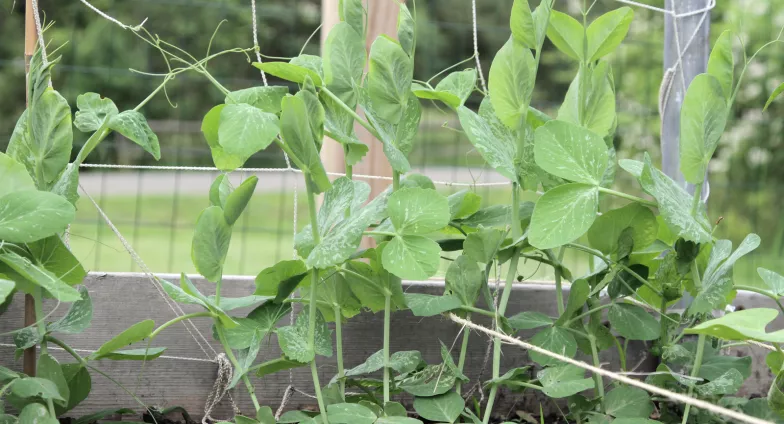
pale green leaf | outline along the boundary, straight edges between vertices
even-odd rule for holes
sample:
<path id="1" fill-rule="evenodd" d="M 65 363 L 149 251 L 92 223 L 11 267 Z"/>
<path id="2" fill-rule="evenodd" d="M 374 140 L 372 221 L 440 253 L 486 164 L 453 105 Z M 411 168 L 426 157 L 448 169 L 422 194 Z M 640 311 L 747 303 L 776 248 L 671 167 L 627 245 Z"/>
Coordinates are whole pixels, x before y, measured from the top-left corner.
<path id="1" fill-rule="evenodd" d="M 360 85 L 366 62 L 366 55 L 363 37 L 354 30 L 351 25 L 344 21 L 335 25 L 330 31 L 323 45 L 323 60 L 324 80 L 325 86 L 344 102 L 349 108 L 354 108 L 357 103 L 356 86 Z"/>
<path id="2" fill-rule="evenodd" d="M 760 267 L 757 270 L 759 275 L 763 280 L 769 289 L 771 293 L 777 297 L 781 297 L 784 296 L 784 277 L 777 273 L 773 271 Z"/>
<path id="3" fill-rule="evenodd" d="M 577 349 L 577 344 L 572 334 L 563 328 L 557 327 L 551 327 L 536 333 L 529 342 L 541 348 L 570 358 L 575 356 Z M 561 364 L 558 360 L 539 353 L 531 351 L 529 354 L 531 360 L 542 366 Z"/>
<path id="4" fill-rule="evenodd" d="M 588 41 L 588 53 L 587 55 L 589 63 L 595 61 L 615 50 L 621 43 L 628 32 L 629 28 L 634 16 L 633 10 L 628 7 L 622 7 L 604 14 L 591 23 L 586 30 Z"/>
<path id="5" fill-rule="evenodd" d="M 223 207 L 225 220 L 228 225 L 233 225 L 242 213 L 249 202 L 258 182 L 258 176 L 251 176 L 244 181 L 231 193 L 227 196 Z"/>
<path id="6" fill-rule="evenodd" d="M 359 404 L 351 403 L 340 403 L 336 404 L 327 405 L 327 416 L 330 423 L 341 424 L 373 424 L 376 420 L 377 416 L 368 408 Z"/>
<path id="7" fill-rule="evenodd" d="M 218 142 L 220 146 L 227 155 L 239 158 L 243 163 L 254 154 L 264 149 L 271 144 L 278 133 L 278 119 L 274 114 L 265 112 L 258 108 L 244 103 L 225 105 L 220 112 L 218 132 Z"/>
<path id="8" fill-rule="evenodd" d="M 658 232 L 658 221 L 650 209 L 637 203 L 631 203 L 623 207 L 605 212 L 594 222 L 587 234 L 590 244 L 595 248 L 607 254 L 617 253 L 619 246 L 618 241 L 623 231 L 627 228 L 631 228 L 631 235 L 634 242 L 633 246 L 635 251 L 640 251 L 649 246 L 656 240 Z"/>
<path id="9" fill-rule="evenodd" d="M 549 24 L 547 31 L 547 36 L 557 49 L 573 59 L 578 60 L 583 60 L 583 41 L 584 29 L 582 24 L 570 16 L 564 13 L 553 10 L 551 12 Z"/>
<path id="10" fill-rule="evenodd" d="M 447 294 L 442 296 L 416 293 L 405 293 L 405 297 L 407 305 L 415 316 L 419 316 L 426 317 L 438 315 L 445 312 L 459 308 L 463 304 L 458 296 L 451 294 Z"/>
<path id="11" fill-rule="evenodd" d="M 301 84 L 305 83 L 305 79 L 309 77 L 318 88 L 322 85 L 322 79 L 319 72 L 297 64 L 295 64 L 293 58 L 291 63 L 281 62 L 269 62 L 259 63 L 255 62 L 251 65 L 269 74 L 285 80 Z"/>
<path id="12" fill-rule="evenodd" d="M 0 198 L 0 240 L 15 243 L 27 243 L 42 239 L 64 231 L 68 225 L 74 220 L 75 214 L 74 206 L 65 199 L 52 193 L 33 190 L 28 191 L 15 191 Z"/>
<path id="13" fill-rule="evenodd" d="M 157 137 L 149 126 L 145 117 L 140 112 L 133 110 L 127 110 L 111 117 L 108 121 L 107 126 L 135 143 L 152 155 L 154 159 L 160 160 L 160 150 L 159 141 Z"/>
<path id="14" fill-rule="evenodd" d="M 625 338 L 631 340 L 653 340 L 660 337 L 660 323 L 640 306 L 622 303 L 616 303 L 609 309 L 608 316 L 612 328 Z"/>
<path id="15" fill-rule="evenodd" d="M 712 320 L 706 321 L 684 331 L 690 334 L 702 334 L 727 340 L 753 340 L 777 343 L 784 343 L 784 330 L 780 330 L 769 333 L 765 331 L 766 326 L 778 316 L 779 311 L 769 308 L 754 308 L 734 312 Z"/>
<path id="16" fill-rule="evenodd" d="M 607 393 L 604 400 L 605 412 L 610 415 L 617 417 L 640 418 L 648 418 L 654 410 L 654 406 L 649 395 L 645 390 L 635 387 L 619 386 Z"/>
<path id="17" fill-rule="evenodd" d="M 65 316 L 47 326 L 47 329 L 52 332 L 56 332 L 68 334 L 77 334 L 82 332 L 88 328 L 92 320 L 93 314 L 92 302 L 86 287 L 80 286 L 78 289 L 82 299 L 73 302 Z"/>
<path id="18" fill-rule="evenodd" d="M 594 68 L 581 67 L 570 85 L 561 107 L 558 110 L 557 119 L 580 125 L 603 137 L 610 135 L 617 123 L 616 110 L 616 98 L 614 88 L 612 84 L 609 64 L 601 60 Z M 580 92 L 583 83 L 585 94 L 582 110 L 582 118 L 580 114 Z"/>
<path id="19" fill-rule="evenodd" d="M 595 220 L 598 207 L 598 189 L 594 186 L 576 183 L 572 183 L 559 186 L 546 192 L 537 202 L 532 217 L 528 236 L 531 244 L 536 247 L 542 249 L 557 247 L 575 240 L 587 232 Z"/>
<path id="20" fill-rule="evenodd" d="M 413 373 L 398 382 L 398 387 L 408 393 L 418 397 L 431 397 L 441 395 L 449 391 L 454 385 L 456 381 L 456 377 L 453 372 L 452 368 L 439 365 L 429 365 L 422 369 Z"/>
<path id="21" fill-rule="evenodd" d="M 697 393 L 703 396 L 727 395 L 736 393 L 743 383 L 744 379 L 740 372 L 734 368 L 730 368 L 717 378 L 707 383 L 695 386 Z"/>
<path id="22" fill-rule="evenodd" d="M 680 124 L 680 169 L 687 181 L 694 184 L 703 183 L 708 164 L 716 149 L 726 124 L 727 116 L 727 101 L 724 96 L 722 85 L 714 76 L 707 74 L 700 74 L 692 80 L 686 93 L 681 111 Z"/>
<path id="23" fill-rule="evenodd" d="M 3 183 L 0 187 L 0 198 L 7 194 L 18 191 L 27 191 L 36 189 L 34 182 L 23 165 L 4 153 L 0 153 L 0 179 Z"/>
<path id="24" fill-rule="evenodd" d="M 462 411 L 465 406 L 465 403 L 461 395 L 453 391 L 451 391 L 439 396 L 429 397 L 416 397 L 413 405 L 415 410 L 421 417 L 434 422 L 453 423 L 459 418 Z"/>
<path id="25" fill-rule="evenodd" d="M 91 132 L 96 131 L 102 127 L 107 118 L 110 118 L 119 113 L 119 111 L 113 101 L 108 98 L 102 98 L 98 93 L 89 92 L 77 95 L 77 110 L 73 123 L 81 132 Z"/>
<path id="26" fill-rule="evenodd" d="M 410 56 L 413 56 L 415 48 L 416 37 L 415 30 L 416 24 L 408 7 L 404 1 L 399 4 L 399 11 L 397 19 L 397 37 L 403 50 Z"/>
<path id="27" fill-rule="evenodd" d="M 363 42 L 364 44 L 365 25 L 364 25 L 366 13 L 362 0 L 338 0 L 338 12 L 340 20 L 346 22 L 359 34 L 363 36 Z"/>
<path id="28" fill-rule="evenodd" d="M 50 295 L 56 299 L 65 302 L 70 302 L 80 300 L 81 296 L 79 292 L 64 282 L 51 272 L 33 263 L 28 259 L 10 251 L 0 254 L 0 261 L 9 267 L 15 272 L 30 282 L 44 289 Z"/>
<path id="29" fill-rule="evenodd" d="M 450 211 L 447 199 L 436 191 L 431 189 L 413 188 L 403 188 L 389 195 L 387 210 L 391 221 L 397 233 L 404 235 L 417 235 L 426 234 L 440 229 L 448 225 L 450 218 Z"/>
<path id="30" fill-rule="evenodd" d="M 510 131 L 505 131 L 499 135 L 499 129 L 493 127 L 486 119 L 462 105 L 458 110 L 458 117 L 467 137 L 471 143 L 489 165 L 502 175 L 513 181 L 517 180 L 516 166 L 514 160 L 516 153 L 516 144 Z"/>
<path id="31" fill-rule="evenodd" d="M 368 95 L 374 105 L 375 110 L 380 118 L 395 125 L 400 121 L 408 101 L 413 71 L 413 65 L 412 60 L 398 42 L 382 34 L 373 43 L 370 50 L 369 62 L 367 79 Z"/>
<path id="32" fill-rule="evenodd" d="M 537 41 L 534 19 L 527 0 L 514 0 L 510 17 L 510 26 L 513 38 L 524 47 L 531 49 L 537 49 L 539 45 Z"/>
<path id="33" fill-rule="evenodd" d="M 486 264 L 492 261 L 503 240 L 504 233 L 501 230 L 493 228 L 485 228 L 480 226 L 478 231 L 474 232 L 468 234 L 463 243 L 463 253 L 474 261 Z"/>
<path id="34" fill-rule="evenodd" d="M 425 280 L 437 273 L 440 261 L 440 246 L 434 241 L 426 237 L 418 235 L 400 235 L 393 238 L 385 248 L 382 255 L 383 266 L 391 273 L 403 279 L 420 280 Z"/>
<path id="35" fill-rule="evenodd" d="M 585 378 L 585 372 L 582 368 L 569 364 L 559 365 L 544 368 L 537 373 L 537 377 L 544 388 L 543 392 L 548 396 L 555 398 L 562 398 L 570 396 L 591 388 L 595 385 L 592 378 Z"/>
<path id="36" fill-rule="evenodd" d="M 765 104 L 763 111 L 767 109 L 774 100 L 783 92 L 784 92 L 784 83 L 782 83 L 776 87 L 771 94 Z"/>
<path id="37" fill-rule="evenodd" d="M 495 55 L 489 73 L 488 88 L 491 102 L 498 118 L 508 127 L 515 130 L 519 128 L 527 117 L 534 85 L 536 63 L 530 50 L 519 44 L 510 38 Z"/>
<path id="38" fill-rule="evenodd" d="M 314 345 L 310 345 L 309 332 L 309 310 L 303 309 L 298 315 L 294 325 L 287 326 L 278 328 L 277 332 L 279 345 L 282 351 L 287 357 L 300 362 L 311 362 L 316 355 L 332 357 L 332 345 L 331 332 L 328 328 L 321 313 L 317 311 L 316 322 L 315 340 Z"/>
<path id="39" fill-rule="evenodd" d="M 289 88 L 285 86 L 259 86 L 239 90 L 228 93 L 225 98 L 225 104 L 248 104 L 268 113 L 276 114 L 281 111 L 281 101 L 289 92 Z"/>
<path id="40" fill-rule="evenodd" d="M 70 395 L 70 390 L 61 366 L 55 358 L 48 354 L 42 353 L 38 358 L 36 366 L 36 376 L 39 378 L 45 379 L 55 384 L 57 391 L 64 400 L 55 400 L 61 406 L 66 406 Z"/>
<path id="41" fill-rule="evenodd" d="M 216 206 L 210 206 L 199 215 L 194 230 L 191 251 L 192 260 L 198 272 L 211 282 L 218 282 L 222 276 L 223 266 L 227 256 L 231 238 L 231 227 L 226 221 L 223 210 Z"/>
<path id="42" fill-rule="evenodd" d="M 483 274 L 475 260 L 464 254 L 457 257 L 448 267 L 445 278 L 445 287 L 458 297 L 461 303 L 465 305 L 472 305 L 476 302 L 481 288 L 484 281 Z"/>
<path id="43" fill-rule="evenodd" d="M 149 337 L 155 327 L 154 320 L 145 320 L 133 325 L 108 341 L 92 354 L 89 357 L 96 360 L 101 358 L 134 343 L 141 341 Z"/>
<path id="44" fill-rule="evenodd" d="M 734 66 L 735 66 L 732 48 L 732 43 L 733 35 L 731 30 L 725 30 L 720 35 L 716 41 L 708 59 L 707 73 L 715 77 L 721 86 L 725 99 L 730 99 L 732 96 L 734 80 Z"/>
<path id="45" fill-rule="evenodd" d="M 481 197 L 475 193 L 466 189 L 451 194 L 447 199 L 449 204 L 450 212 L 450 219 L 452 220 L 464 218 L 477 212 L 481 206 Z"/>
<path id="46" fill-rule="evenodd" d="M 282 110 L 280 120 L 280 133 L 288 150 L 288 154 L 294 158 L 296 162 L 315 184 L 316 192 L 326 191 L 330 186 L 330 182 L 327 176 L 320 158 L 317 144 L 321 141 L 315 139 L 310 125 L 311 119 L 304 97 L 308 95 L 306 91 L 302 91 L 295 96 L 286 96 L 282 102 Z"/>
<path id="47" fill-rule="evenodd" d="M 526 311 L 516 314 L 508 319 L 508 323 L 514 330 L 527 330 L 542 327 L 553 325 L 554 321 L 548 316 L 542 313 L 534 311 Z"/>
<path id="48" fill-rule="evenodd" d="M 206 114 L 202 121 L 201 130 L 210 148 L 213 161 L 216 167 L 220 170 L 225 172 L 229 172 L 242 166 L 248 158 L 230 154 L 226 152 L 219 142 L 219 136 L 220 118 L 223 110 L 226 106 L 225 103 L 214 107 Z"/>
<path id="49" fill-rule="evenodd" d="M 556 120 L 552 120 L 537 129 L 535 133 L 535 145 L 534 149 L 536 164 L 549 173 L 571 181 L 599 186 L 608 162 L 608 151 L 603 139 L 596 133 L 571 123 Z"/>

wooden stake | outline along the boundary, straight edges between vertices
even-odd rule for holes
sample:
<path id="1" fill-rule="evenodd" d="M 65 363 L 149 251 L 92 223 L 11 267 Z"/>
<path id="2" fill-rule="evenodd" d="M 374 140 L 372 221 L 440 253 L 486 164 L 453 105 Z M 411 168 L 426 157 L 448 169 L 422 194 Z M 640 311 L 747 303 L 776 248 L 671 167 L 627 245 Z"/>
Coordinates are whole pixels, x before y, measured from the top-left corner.
<path id="1" fill-rule="evenodd" d="M 29 74 L 30 63 L 38 41 L 33 9 L 32 0 L 26 0 L 25 13 L 25 42 L 24 46 L 25 74 Z M 36 346 L 24 350 L 23 361 L 23 372 L 30 376 L 35 376 L 36 368 L 37 350 Z M 24 322 L 25 326 L 30 326 L 36 324 L 35 302 L 33 296 L 25 294 L 25 307 Z M 26 76 L 26 84 L 29 84 L 29 80 Z M 26 94 L 26 103 L 30 102 Z M 26 93 L 30 91 L 26 89 Z"/>

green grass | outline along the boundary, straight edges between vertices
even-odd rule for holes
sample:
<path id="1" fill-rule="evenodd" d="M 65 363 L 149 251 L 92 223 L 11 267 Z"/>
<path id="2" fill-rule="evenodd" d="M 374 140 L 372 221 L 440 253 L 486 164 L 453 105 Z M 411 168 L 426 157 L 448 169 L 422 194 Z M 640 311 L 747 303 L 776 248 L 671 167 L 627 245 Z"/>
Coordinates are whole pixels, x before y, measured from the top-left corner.
<path id="1" fill-rule="evenodd" d="M 116 196 L 108 194 L 103 199 L 95 198 L 151 270 L 157 273 L 196 273 L 190 255 L 192 230 L 199 214 L 208 204 L 206 195 L 158 196 Z M 245 212 L 235 225 L 231 246 L 225 269 L 226 275 L 254 275 L 280 260 L 292 258 L 293 210 L 293 194 L 289 192 L 256 194 Z M 73 250 L 87 269 L 94 271 L 115 272 L 139 270 L 118 239 L 101 219 L 89 200 L 83 198 L 79 201 L 76 224 L 72 225 L 70 242 Z M 758 231 L 763 238 L 763 244 L 758 251 L 739 260 L 735 272 L 735 281 L 739 284 L 752 285 L 761 283 L 755 268 L 762 266 L 778 272 L 784 272 L 778 250 L 770 243 L 776 231 Z M 520 273 L 525 279 L 552 280 L 554 276 L 551 268 L 531 260 L 521 264 Z M 588 272 L 588 254 L 566 250 L 565 261 L 575 278 Z M 512 199 L 509 189 L 489 189 L 479 188 L 476 193 L 483 197 L 484 205 L 506 203 Z M 719 236 L 731 238 L 736 246 L 745 234 L 746 226 L 734 227 L 725 222 Z M 304 193 L 299 196 L 298 213 L 299 229 L 309 222 Z M 535 200 L 535 194 L 528 192 L 523 194 L 522 200 Z M 622 206 L 623 202 L 613 201 L 602 208 Z M 441 188 L 442 193 L 447 195 L 457 190 Z M 740 221 L 732 214 L 727 214 L 728 221 Z M 445 272 L 448 262 L 443 260 L 441 274 Z M 502 269 L 500 277 L 505 277 Z M 734 228 L 739 231 L 727 231 Z"/>

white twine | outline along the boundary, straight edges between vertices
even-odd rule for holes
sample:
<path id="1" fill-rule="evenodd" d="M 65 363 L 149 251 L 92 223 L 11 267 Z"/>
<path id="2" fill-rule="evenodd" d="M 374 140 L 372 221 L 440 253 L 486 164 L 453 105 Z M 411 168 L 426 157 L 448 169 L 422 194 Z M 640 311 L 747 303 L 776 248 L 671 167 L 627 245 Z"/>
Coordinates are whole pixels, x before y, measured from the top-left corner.
<path id="1" fill-rule="evenodd" d="M 144 25 L 148 18 L 145 18 L 138 26 L 129 26 L 114 18 L 102 11 L 85 0 L 79 0 L 84 4 L 91 9 L 100 16 L 109 21 L 119 26 L 124 29 L 129 29 L 133 31 L 137 31 Z"/>
<path id="2" fill-rule="evenodd" d="M 678 18 L 683 18 L 691 16 L 710 11 L 716 6 L 716 0 L 710 0 L 705 8 L 679 14 L 669 10 L 630 0 L 613 0 L 620 3 L 621 3 L 654 11 L 656 12 L 670 15 L 677 19 Z"/>
<path id="3" fill-rule="evenodd" d="M 477 67 L 477 71 L 483 91 L 487 94 L 487 88 L 479 56 L 478 43 L 477 15 L 476 10 L 476 0 L 472 0 L 472 21 L 473 39 L 474 55 Z"/>
<path id="4" fill-rule="evenodd" d="M 203 424 L 210 424 L 210 422 L 217 422 L 222 421 L 214 419 L 211 415 L 212 411 L 229 392 L 229 386 L 233 378 L 234 368 L 227 358 L 225 353 L 221 353 L 215 358 L 219 365 L 217 376 L 212 389 L 209 394 L 206 400 L 205 405 L 204 415 L 201 422 Z M 233 399 L 231 399 L 232 408 L 235 415 L 239 414 L 239 409 Z"/>
<path id="5" fill-rule="evenodd" d="M 38 0 L 31 0 L 35 25 L 37 34 L 37 40 L 41 50 L 42 62 L 45 67 L 48 63 L 45 43 L 43 39 L 43 34 L 42 27 L 39 14 Z M 51 85 L 51 79 L 50 81 L 50 87 Z"/>
<path id="6" fill-rule="evenodd" d="M 257 59 L 257 62 L 262 63 L 262 59 L 260 53 L 260 49 L 258 41 L 257 17 L 256 12 L 256 0 L 251 0 L 252 22 L 252 29 L 254 45 L 255 54 Z M 260 70 L 261 75 L 265 88 L 268 84 L 264 70 Z"/>
<path id="7" fill-rule="evenodd" d="M 735 411 L 695 398 L 668 390 L 630 378 L 624 375 L 597 367 L 542 348 L 494 330 L 479 325 L 450 313 L 449 318 L 455 322 L 517 346 L 555 359 L 559 361 L 579 367 L 601 376 L 627 384 L 670 399 L 677 402 L 693 406 L 713 413 L 731 418 L 747 424 L 770 424 L 770 422 Z"/>

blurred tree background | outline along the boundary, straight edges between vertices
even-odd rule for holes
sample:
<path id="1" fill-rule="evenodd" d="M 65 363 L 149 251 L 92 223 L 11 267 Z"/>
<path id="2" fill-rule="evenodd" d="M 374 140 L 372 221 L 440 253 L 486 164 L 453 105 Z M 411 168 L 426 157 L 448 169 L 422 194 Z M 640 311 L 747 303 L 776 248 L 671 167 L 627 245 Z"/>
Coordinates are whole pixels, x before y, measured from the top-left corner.
<path id="1" fill-rule="evenodd" d="M 725 221 L 718 233 L 738 241 L 735 236 L 753 230 L 763 235 L 769 253 L 773 248 L 774 260 L 784 251 L 784 227 L 780 211 L 784 208 L 784 157 L 782 123 L 783 101 L 775 103 L 763 114 L 762 107 L 770 92 L 783 80 L 784 46 L 775 46 L 765 51 L 749 69 L 711 169 L 711 208 L 724 214 Z M 113 99 L 121 109 L 132 108 L 160 82 L 160 78 L 131 72 L 130 68 L 146 72 L 161 72 L 166 69 L 159 53 L 131 32 L 106 21 L 78 1 L 39 0 L 46 20 L 55 23 L 46 35 L 50 51 L 58 46 L 62 57 L 54 76 L 54 83 L 75 109 L 76 95 L 91 90 Z M 661 14 L 637 7 L 628 40 L 612 60 L 618 95 L 619 124 L 615 142 L 621 157 L 638 157 L 642 150 L 658 153 L 660 125 L 657 102 L 662 70 L 664 18 Z M 215 29 L 225 20 L 214 39 L 211 51 L 252 46 L 250 0 L 93 0 L 95 6 L 126 24 L 135 25 L 147 18 L 144 28 L 198 57 L 203 57 Z M 223 96 L 199 75 L 180 75 L 168 87 L 169 104 L 162 95 L 143 109 L 161 139 L 162 154 L 160 164 L 211 165 L 209 152 L 199 130 L 202 116 Z M 440 70 L 472 56 L 471 0 L 416 0 L 419 36 L 414 77 L 426 80 Z M 319 32 L 305 45 L 320 23 L 322 5 L 316 0 L 258 0 L 259 38 L 264 55 L 285 57 L 318 52 Z M 4 147 L 24 106 L 23 48 L 24 0 L 1 0 L 0 5 L 0 111 L 0 149 Z M 736 62 L 743 64 L 743 48 L 749 56 L 764 43 L 776 37 L 784 23 L 784 0 L 721 0 L 711 14 L 711 40 L 727 28 L 739 35 L 735 44 Z M 454 115 L 427 105 L 420 141 L 412 161 L 415 166 L 481 166 L 481 160 L 461 133 Z M 493 55 L 509 36 L 508 23 L 512 0 L 477 0 L 479 47 L 485 76 L 489 70 Z M 533 104 L 553 114 L 576 71 L 574 64 L 548 44 L 543 60 Z M 231 90 L 261 84 L 258 72 L 243 54 L 232 54 L 210 62 L 209 70 Z M 151 158 L 119 140 L 103 144 L 88 161 L 104 163 L 150 164 Z M 282 155 L 271 148 L 253 158 L 249 167 L 282 167 Z M 592 16 L 622 6 L 613 0 L 600 0 L 593 9 Z M 581 1 L 556 1 L 556 8 L 577 15 Z M 649 4 L 663 8 L 663 0 L 645 0 Z M 86 138 L 77 132 L 77 144 Z"/>

